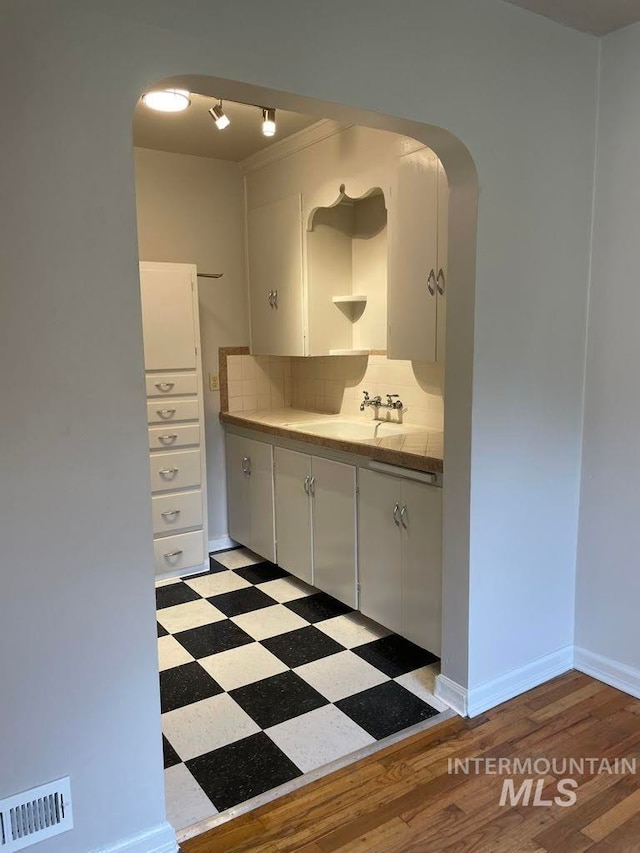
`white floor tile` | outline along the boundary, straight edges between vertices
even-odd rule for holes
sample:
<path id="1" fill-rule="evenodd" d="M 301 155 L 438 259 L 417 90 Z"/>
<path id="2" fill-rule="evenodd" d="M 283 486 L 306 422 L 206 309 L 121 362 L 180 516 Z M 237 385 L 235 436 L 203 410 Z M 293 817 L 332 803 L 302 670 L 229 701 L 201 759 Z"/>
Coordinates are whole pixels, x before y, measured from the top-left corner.
<path id="1" fill-rule="evenodd" d="M 209 597 L 249 587 L 251 584 L 240 576 L 231 571 L 223 571 L 196 578 L 186 581 L 186 584 L 196 592 L 204 597 Z"/>
<path id="2" fill-rule="evenodd" d="M 352 648 L 387 636 L 392 632 L 358 613 L 351 613 L 316 623 L 317 628 L 347 648 Z"/>
<path id="3" fill-rule="evenodd" d="M 279 602 L 284 603 L 313 594 L 317 593 L 316 589 L 295 578 L 282 578 L 270 581 L 258 585 L 258 588 Z"/>
<path id="4" fill-rule="evenodd" d="M 217 554 L 213 554 L 213 558 L 219 563 L 229 569 L 241 568 L 259 563 L 264 562 L 264 558 L 257 555 L 245 548 L 241 548 L 226 552 L 222 552 Z"/>
<path id="5" fill-rule="evenodd" d="M 330 701 L 334 702 L 390 680 L 386 675 L 350 651 L 344 651 L 301 666 L 296 668 L 295 672 Z"/>
<path id="6" fill-rule="evenodd" d="M 228 694 L 223 693 L 166 713 L 162 715 L 162 727 L 166 736 L 182 760 L 186 761 L 260 731 L 259 727 Z"/>
<path id="7" fill-rule="evenodd" d="M 440 664 L 433 664 L 405 674 L 394 679 L 399 684 L 434 708 L 439 711 L 448 710 L 448 706 L 434 695 L 435 677 L 439 672 Z"/>
<path id="8" fill-rule="evenodd" d="M 227 617 L 209 602 L 203 599 L 194 601 L 185 603 L 162 609 L 157 612 L 157 619 L 163 627 L 171 633 L 175 633 L 219 621 Z"/>
<path id="9" fill-rule="evenodd" d="M 167 815 L 168 820 L 177 831 L 217 814 L 217 810 L 184 764 L 178 764 L 164 770 L 165 784 L 165 795 Z"/>
<path id="10" fill-rule="evenodd" d="M 159 670 L 163 671 L 195 660 L 181 645 L 173 636 L 169 635 L 158 638 Z"/>
<path id="11" fill-rule="evenodd" d="M 266 733 L 287 756 L 304 772 L 308 772 L 375 742 L 375 739 L 333 705 L 328 705 L 267 729 Z"/>
<path id="12" fill-rule="evenodd" d="M 276 605 L 233 617 L 231 620 L 256 640 L 260 640 L 308 626 L 308 622 L 282 605 Z"/>
<path id="13" fill-rule="evenodd" d="M 253 643 L 215 654 L 199 660 L 200 665 L 211 675 L 224 690 L 229 691 L 286 671 L 288 667 L 259 643 Z"/>
<path id="14" fill-rule="evenodd" d="M 174 578 L 168 579 L 161 581 L 157 581 L 155 584 L 156 588 L 160 588 L 177 583 L 179 583 L 181 579 L 179 578 Z"/>

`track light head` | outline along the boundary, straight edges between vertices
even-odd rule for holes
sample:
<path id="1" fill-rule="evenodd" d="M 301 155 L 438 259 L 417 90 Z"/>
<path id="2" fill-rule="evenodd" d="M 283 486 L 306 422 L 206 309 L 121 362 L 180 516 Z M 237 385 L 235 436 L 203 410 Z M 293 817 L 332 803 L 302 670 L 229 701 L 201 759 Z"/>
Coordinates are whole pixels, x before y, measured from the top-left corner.
<path id="1" fill-rule="evenodd" d="M 263 135 L 267 137 L 271 137 L 275 135 L 276 131 L 276 113 L 275 109 L 267 108 L 263 108 L 262 112 L 263 116 L 262 131 Z"/>
<path id="2" fill-rule="evenodd" d="M 222 101 L 219 101 L 218 103 L 208 110 L 216 125 L 219 130 L 222 130 L 229 126 L 230 120 L 223 110 L 222 105 Z"/>

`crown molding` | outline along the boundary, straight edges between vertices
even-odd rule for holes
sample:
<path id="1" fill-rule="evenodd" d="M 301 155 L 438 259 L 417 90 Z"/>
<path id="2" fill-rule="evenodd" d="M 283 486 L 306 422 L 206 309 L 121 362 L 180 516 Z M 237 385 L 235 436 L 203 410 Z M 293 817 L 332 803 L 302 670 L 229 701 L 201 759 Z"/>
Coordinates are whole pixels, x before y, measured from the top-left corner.
<path id="1" fill-rule="evenodd" d="M 354 125 L 345 124 L 329 119 L 319 121 L 252 155 L 239 163 L 242 173 L 245 175 L 253 171 L 267 166 L 345 130 Z"/>

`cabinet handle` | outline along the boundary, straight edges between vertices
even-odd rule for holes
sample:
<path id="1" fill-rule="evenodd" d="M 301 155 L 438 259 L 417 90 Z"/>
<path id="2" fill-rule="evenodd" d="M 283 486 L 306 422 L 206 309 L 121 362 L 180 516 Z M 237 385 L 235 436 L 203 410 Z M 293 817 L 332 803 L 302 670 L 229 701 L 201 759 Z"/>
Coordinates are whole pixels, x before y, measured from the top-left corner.
<path id="1" fill-rule="evenodd" d="M 242 458 L 242 472 L 246 475 L 251 475 L 251 460 L 247 455 Z"/>
<path id="2" fill-rule="evenodd" d="M 273 301 L 274 297 L 274 293 L 275 292 L 271 291 L 269 293 L 268 299 L 270 307 L 274 307 Z"/>
<path id="3" fill-rule="evenodd" d="M 400 521 L 402 525 L 406 530 L 408 526 L 406 522 L 407 518 L 407 509 L 406 505 L 403 505 L 400 509 Z"/>
<path id="4" fill-rule="evenodd" d="M 166 434 L 158 436 L 158 439 L 161 443 L 166 444 L 174 442 L 178 438 L 178 434 Z"/>
<path id="5" fill-rule="evenodd" d="M 399 526 L 400 522 L 399 517 L 400 507 L 398 503 L 396 503 L 393 510 L 393 516 L 395 524 Z"/>
<path id="6" fill-rule="evenodd" d="M 171 468 L 159 469 L 159 474 L 163 477 L 175 476 L 179 470 L 176 466 Z"/>
<path id="7" fill-rule="evenodd" d="M 165 553 L 164 556 L 167 559 L 175 558 L 180 556 L 184 553 L 182 549 L 171 552 Z"/>
<path id="8" fill-rule="evenodd" d="M 428 276 L 427 283 L 427 289 L 431 295 L 435 295 L 436 289 L 436 277 L 435 273 L 433 269 L 431 269 Z"/>
<path id="9" fill-rule="evenodd" d="M 172 409 L 165 409 L 157 410 L 157 414 L 159 415 L 161 419 L 169 419 L 176 413 L 176 409 L 174 408 Z"/>
<path id="10" fill-rule="evenodd" d="M 306 476 L 304 480 L 304 490 L 307 495 L 310 495 L 310 479 L 312 479 L 308 476 Z"/>
<path id="11" fill-rule="evenodd" d="M 166 393 L 174 387 L 174 383 L 166 382 L 159 382 L 155 383 L 155 387 L 162 392 Z"/>
<path id="12" fill-rule="evenodd" d="M 315 496 L 315 477 L 312 476 L 309 481 L 309 492 L 312 497 Z"/>
<path id="13" fill-rule="evenodd" d="M 273 291 L 273 307 L 277 309 L 278 309 L 278 290 L 274 290 L 276 291 Z"/>
<path id="14" fill-rule="evenodd" d="M 181 512 L 179 509 L 169 511 L 165 511 L 161 513 L 161 517 L 167 520 L 176 518 Z"/>
<path id="15" fill-rule="evenodd" d="M 438 272 L 436 280 L 436 284 L 439 295 L 444 295 L 445 291 L 446 281 L 443 269 L 441 267 Z"/>

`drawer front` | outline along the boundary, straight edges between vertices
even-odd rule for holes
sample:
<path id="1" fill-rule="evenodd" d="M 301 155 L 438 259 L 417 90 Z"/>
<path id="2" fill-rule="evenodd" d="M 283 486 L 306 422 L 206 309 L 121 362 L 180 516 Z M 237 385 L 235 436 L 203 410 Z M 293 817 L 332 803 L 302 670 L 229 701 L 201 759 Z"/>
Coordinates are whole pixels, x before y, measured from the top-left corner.
<path id="1" fill-rule="evenodd" d="M 191 400 L 163 400 L 158 399 L 147 402 L 148 423 L 169 423 L 179 421 L 198 420 L 198 403 L 197 399 Z"/>
<path id="2" fill-rule="evenodd" d="M 200 565 L 204 562 L 205 557 L 204 536 L 202 530 L 155 539 L 154 543 L 154 551 L 156 570 L 156 574 L 161 574 L 182 569 L 186 569 Z"/>
<path id="3" fill-rule="evenodd" d="M 149 427 L 148 431 L 149 435 L 149 448 L 152 450 L 167 449 L 192 445 L 198 445 L 200 442 L 200 429 L 198 424 L 190 424 L 186 425 L 176 425 L 169 428 L 165 426 L 157 426 Z"/>
<path id="4" fill-rule="evenodd" d="M 188 450 L 169 453 L 154 454 L 150 455 L 151 479 L 151 492 L 177 490 L 189 487 L 199 486 L 201 481 L 201 455 L 199 450 Z"/>
<path id="5" fill-rule="evenodd" d="M 146 375 L 146 392 L 148 397 L 160 397 L 197 394 L 197 375 L 194 373 L 179 374 Z"/>
<path id="6" fill-rule="evenodd" d="M 164 534 L 192 527 L 201 527 L 203 522 L 203 515 L 202 492 L 198 489 L 197 491 L 168 495 L 157 495 L 152 498 L 153 529 L 155 534 Z"/>

